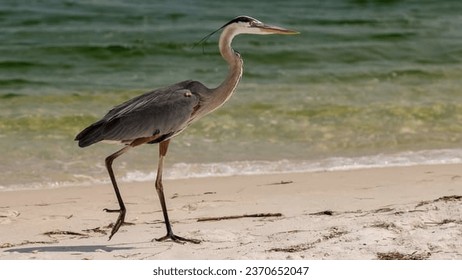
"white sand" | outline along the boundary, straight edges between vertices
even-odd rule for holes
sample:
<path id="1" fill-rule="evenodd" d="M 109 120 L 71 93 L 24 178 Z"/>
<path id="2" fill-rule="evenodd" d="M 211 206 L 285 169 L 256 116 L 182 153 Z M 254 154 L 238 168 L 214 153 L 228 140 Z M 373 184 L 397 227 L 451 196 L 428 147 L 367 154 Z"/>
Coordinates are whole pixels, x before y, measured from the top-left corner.
<path id="1" fill-rule="evenodd" d="M 103 213 L 102 208 L 118 208 L 111 184 L 104 185 L 31 191 L 0 192 L 0 259 L 388 259 L 462 259 L 462 165 L 432 165 L 428 166 L 400 167 L 345 171 L 226 177 L 164 181 L 170 217 L 176 234 L 202 240 L 201 244 L 179 244 L 171 242 L 150 242 L 154 238 L 166 235 L 158 199 L 153 183 L 141 183 L 121 184 L 121 190 L 128 209 L 126 221 L 134 224 L 123 226 L 112 240 L 108 242 L 108 225 L 116 220 L 117 213 Z M 281 216 L 198 222 L 200 218 L 269 213 Z"/>

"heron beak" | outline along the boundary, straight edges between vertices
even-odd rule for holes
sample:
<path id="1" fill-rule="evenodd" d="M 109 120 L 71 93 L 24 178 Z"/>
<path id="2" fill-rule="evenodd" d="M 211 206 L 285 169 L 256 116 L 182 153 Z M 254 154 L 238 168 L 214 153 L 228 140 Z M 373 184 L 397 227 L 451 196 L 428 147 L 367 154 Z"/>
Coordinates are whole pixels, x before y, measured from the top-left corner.
<path id="1" fill-rule="evenodd" d="M 262 23 L 254 27 L 259 28 L 261 32 L 265 34 L 277 34 L 292 35 L 299 34 L 300 32 L 283 28 L 281 27 L 271 25 L 267 25 Z"/>

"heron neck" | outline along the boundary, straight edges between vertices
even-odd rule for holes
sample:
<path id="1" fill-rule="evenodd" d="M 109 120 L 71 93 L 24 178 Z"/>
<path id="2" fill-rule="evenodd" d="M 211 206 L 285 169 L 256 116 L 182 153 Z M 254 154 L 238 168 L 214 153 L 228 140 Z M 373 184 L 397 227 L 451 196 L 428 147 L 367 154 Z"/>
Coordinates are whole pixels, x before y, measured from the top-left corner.
<path id="1" fill-rule="evenodd" d="M 219 94 L 216 94 L 217 101 L 220 102 L 220 105 L 227 101 L 231 97 L 239 82 L 242 76 L 243 70 L 243 62 L 240 56 L 240 54 L 234 51 L 231 46 L 231 42 L 236 34 L 234 34 L 233 30 L 229 30 L 225 29 L 221 35 L 219 42 L 219 46 L 220 52 L 223 58 L 228 62 L 229 68 L 228 73 L 226 78 L 216 89 Z"/>

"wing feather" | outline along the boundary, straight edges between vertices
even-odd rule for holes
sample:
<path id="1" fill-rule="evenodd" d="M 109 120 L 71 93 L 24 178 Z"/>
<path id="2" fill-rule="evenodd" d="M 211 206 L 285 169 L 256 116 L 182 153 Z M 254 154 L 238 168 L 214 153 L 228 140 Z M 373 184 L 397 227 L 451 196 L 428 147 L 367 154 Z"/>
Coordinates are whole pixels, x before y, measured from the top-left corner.
<path id="1" fill-rule="evenodd" d="M 182 131 L 187 126 L 193 112 L 200 101 L 199 95 L 192 92 L 188 87 L 191 81 L 186 81 L 166 88 L 156 90 L 136 97 L 111 109 L 102 119 L 83 130 L 76 138 L 79 142 L 80 147 L 84 147 L 103 140 L 121 141 L 125 142 L 144 137 L 150 137 L 157 134 L 161 137 L 164 135 L 170 137 Z"/>

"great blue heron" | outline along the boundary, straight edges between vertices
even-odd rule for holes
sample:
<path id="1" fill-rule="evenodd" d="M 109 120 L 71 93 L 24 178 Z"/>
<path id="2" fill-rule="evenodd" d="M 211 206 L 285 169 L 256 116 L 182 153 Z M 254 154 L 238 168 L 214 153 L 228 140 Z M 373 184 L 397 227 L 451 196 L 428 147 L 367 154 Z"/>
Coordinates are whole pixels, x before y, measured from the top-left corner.
<path id="1" fill-rule="evenodd" d="M 159 157 L 157 175 L 155 184 L 161 205 L 167 231 L 166 236 L 155 240 L 160 241 L 170 239 L 177 242 L 186 242 L 199 243 L 199 240 L 184 238 L 173 234 L 167 211 L 163 190 L 162 175 L 164 159 L 171 139 L 200 118 L 222 106 L 233 94 L 241 78 L 243 71 L 243 62 L 239 53 L 232 49 L 231 42 L 236 35 L 243 34 L 296 34 L 297 32 L 279 27 L 267 25 L 253 18 L 246 16 L 240 16 L 233 19 L 205 38 L 207 38 L 218 30 L 223 30 L 219 40 L 219 49 L 222 56 L 229 65 L 229 71 L 225 80 L 217 88 L 209 88 L 197 81 L 188 80 L 163 88 L 148 92 L 127 101 L 113 108 L 100 120 L 86 128 L 76 136 L 79 146 L 86 147 L 95 143 L 106 140 L 121 142 L 126 146 L 104 159 L 120 208 L 115 210 L 103 209 L 107 212 L 118 212 L 119 216 L 112 229 L 109 239 L 110 240 L 124 222 L 126 209 L 117 184 L 112 167 L 113 161 L 128 150 L 139 145 L 159 143 Z"/>

